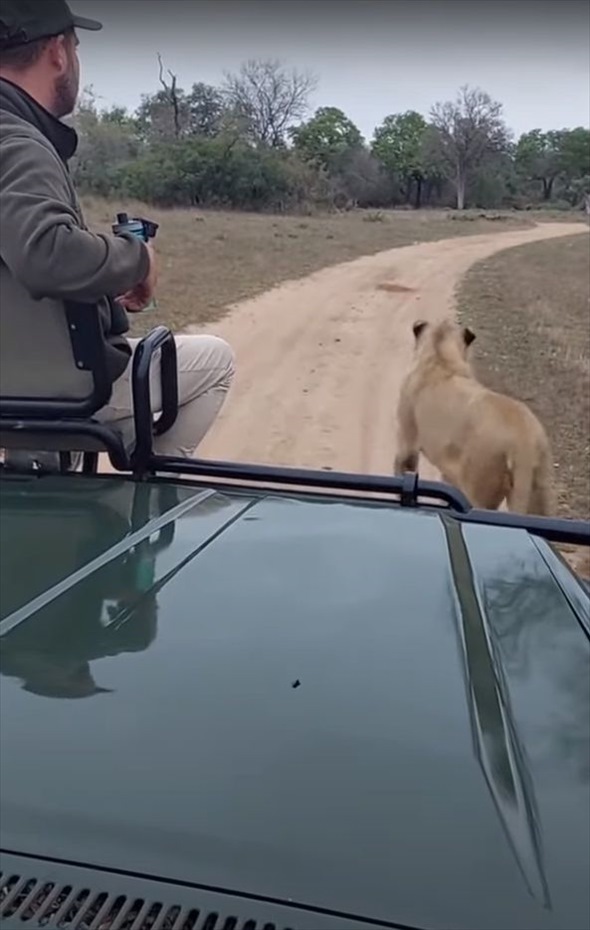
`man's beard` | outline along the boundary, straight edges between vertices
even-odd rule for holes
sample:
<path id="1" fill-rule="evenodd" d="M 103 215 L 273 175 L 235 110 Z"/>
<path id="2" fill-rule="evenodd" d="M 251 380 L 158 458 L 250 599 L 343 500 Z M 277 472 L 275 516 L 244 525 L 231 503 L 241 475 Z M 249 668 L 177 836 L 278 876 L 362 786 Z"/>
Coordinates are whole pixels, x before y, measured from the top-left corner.
<path id="1" fill-rule="evenodd" d="M 54 88 L 54 96 L 53 105 L 51 109 L 52 113 L 59 119 L 72 113 L 75 108 L 78 92 L 78 82 L 73 68 L 69 73 L 63 75 L 57 79 Z"/>

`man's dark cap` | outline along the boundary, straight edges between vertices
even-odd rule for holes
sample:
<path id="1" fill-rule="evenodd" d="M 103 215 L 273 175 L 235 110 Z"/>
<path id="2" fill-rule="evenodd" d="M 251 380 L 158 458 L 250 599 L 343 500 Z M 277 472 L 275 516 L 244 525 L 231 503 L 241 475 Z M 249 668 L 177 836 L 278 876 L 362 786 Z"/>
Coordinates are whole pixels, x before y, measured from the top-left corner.
<path id="1" fill-rule="evenodd" d="M 59 35 L 73 28 L 97 31 L 102 28 L 102 23 L 73 14 L 65 0 L 0 0 L 0 50 L 22 46 L 39 39 L 48 38 Z"/>

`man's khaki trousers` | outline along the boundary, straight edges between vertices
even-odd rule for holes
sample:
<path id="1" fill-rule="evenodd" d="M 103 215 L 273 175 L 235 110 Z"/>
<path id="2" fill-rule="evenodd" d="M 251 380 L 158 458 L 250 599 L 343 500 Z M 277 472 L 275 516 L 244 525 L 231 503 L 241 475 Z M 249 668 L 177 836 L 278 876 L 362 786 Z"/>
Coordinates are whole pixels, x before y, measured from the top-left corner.
<path id="1" fill-rule="evenodd" d="M 190 458 L 219 413 L 234 376 L 234 355 L 229 345 L 219 337 L 204 335 L 180 335 L 175 337 L 177 351 L 179 408 L 177 420 L 170 430 L 160 436 L 154 437 L 154 449 L 156 453 Z M 114 384 L 110 403 L 95 414 L 96 419 L 113 426 L 120 431 L 127 446 L 131 446 L 134 440 L 133 427 L 133 408 L 131 384 L 132 360 L 126 370 Z M 161 410 L 161 393 L 159 371 L 159 358 L 157 353 L 154 359 L 150 378 L 152 409 L 157 415 Z M 134 352 L 139 340 L 130 338 L 129 342 Z"/>

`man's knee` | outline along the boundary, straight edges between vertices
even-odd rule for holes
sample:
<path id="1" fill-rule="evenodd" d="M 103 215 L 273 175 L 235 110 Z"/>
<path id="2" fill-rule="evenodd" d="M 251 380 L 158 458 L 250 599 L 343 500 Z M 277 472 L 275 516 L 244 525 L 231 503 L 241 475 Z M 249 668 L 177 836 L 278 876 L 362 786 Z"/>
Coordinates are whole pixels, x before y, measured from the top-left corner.
<path id="1" fill-rule="evenodd" d="M 194 336 L 176 336 L 178 364 L 179 371 L 204 370 L 215 370 L 232 377 L 235 370 L 235 356 L 232 348 L 225 340 L 219 337 L 210 335 L 198 335 Z"/>
<path id="2" fill-rule="evenodd" d="M 225 340 L 215 336 L 176 336 L 179 379 L 179 401 L 181 405 L 213 390 L 229 392 L 235 372 L 235 360 L 233 350 Z"/>
<path id="3" fill-rule="evenodd" d="M 231 382 L 235 371 L 235 354 L 231 346 L 222 338 L 214 336 L 210 337 L 214 342 L 213 351 L 218 363 L 219 368 L 226 374 Z"/>

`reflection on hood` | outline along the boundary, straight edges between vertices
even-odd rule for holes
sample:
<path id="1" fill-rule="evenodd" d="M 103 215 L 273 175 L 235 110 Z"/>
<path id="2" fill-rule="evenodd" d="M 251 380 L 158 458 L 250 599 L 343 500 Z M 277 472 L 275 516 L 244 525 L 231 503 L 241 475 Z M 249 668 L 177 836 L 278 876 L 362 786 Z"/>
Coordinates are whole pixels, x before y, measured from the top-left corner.
<path id="1" fill-rule="evenodd" d="M 155 594 L 151 591 L 156 551 L 162 548 L 162 539 L 155 543 L 146 540 L 122 556 L 106 564 L 44 607 L 36 614 L 3 636 L 0 652 L 0 674 L 21 679 L 23 689 L 37 695 L 56 698 L 80 698 L 109 693 L 94 678 L 90 663 L 95 660 L 124 653 L 144 651 L 154 640 L 157 633 L 157 604 Z M 122 513 L 108 506 L 91 513 L 81 512 L 78 521 L 84 529 L 74 544 L 76 566 L 84 565 L 96 557 L 97 519 L 101 530 L 115 540 L 124 538 L 136 524 L 137 515 Z M 22 562 L 17 565 L 27 544 L 25 540 L 4 540 L 2 547 L 6 556 L 2 572 L 22 569 Z M 48 562 L 52 562 L 50 541 L 37 537 L 35 554 L 42 552 Z M 32 514 L 27 526 L 42 529 L 43 523 Z M 71 536 L 75 535 L 75 527 L 71 527 Z M 170 544 L 170 536 L 163 544 Z"/>

